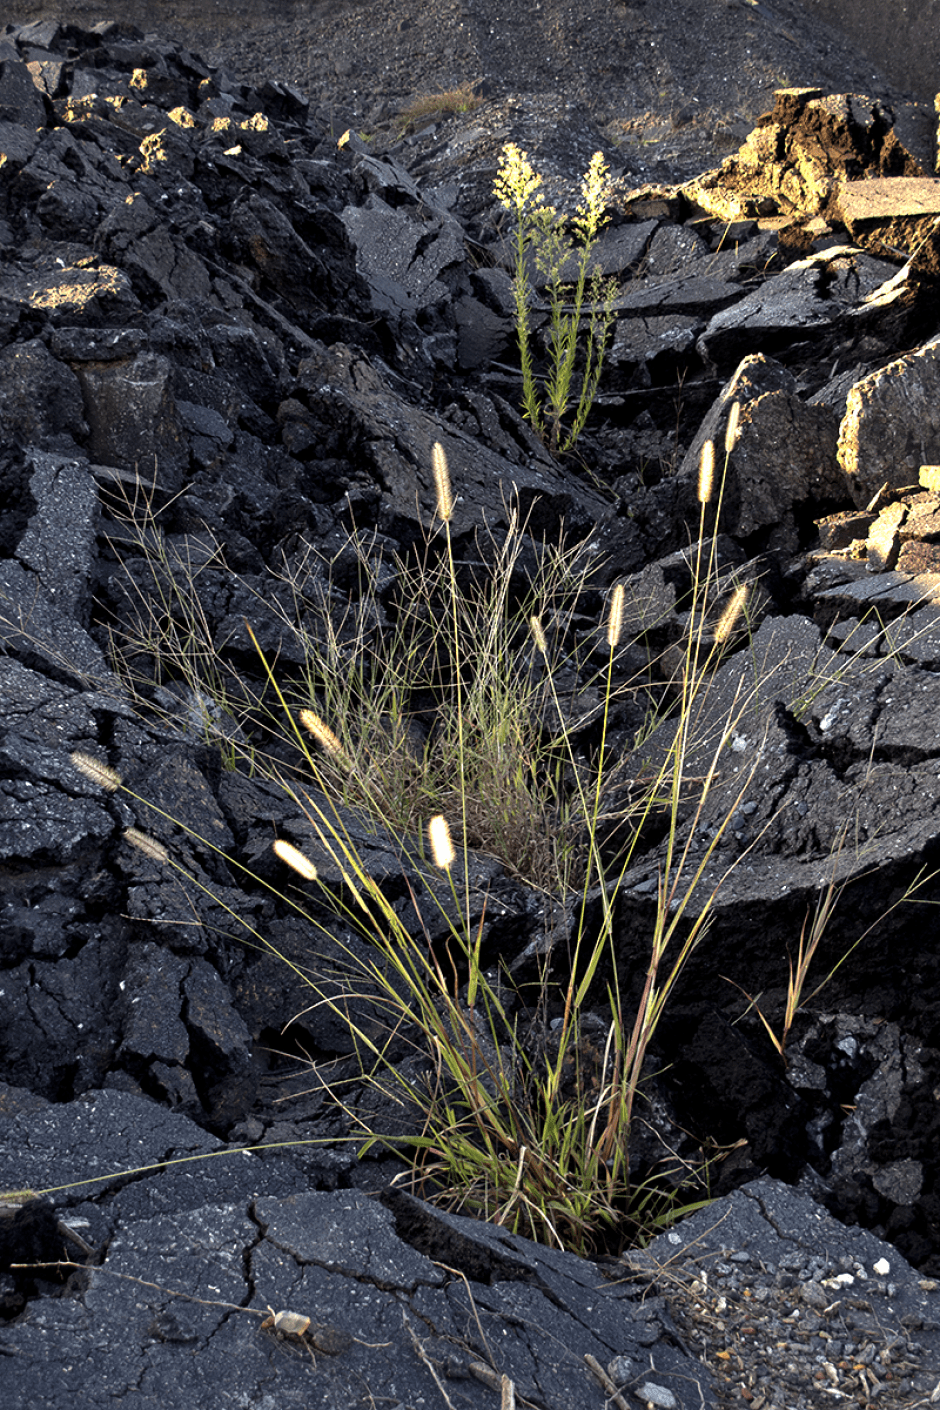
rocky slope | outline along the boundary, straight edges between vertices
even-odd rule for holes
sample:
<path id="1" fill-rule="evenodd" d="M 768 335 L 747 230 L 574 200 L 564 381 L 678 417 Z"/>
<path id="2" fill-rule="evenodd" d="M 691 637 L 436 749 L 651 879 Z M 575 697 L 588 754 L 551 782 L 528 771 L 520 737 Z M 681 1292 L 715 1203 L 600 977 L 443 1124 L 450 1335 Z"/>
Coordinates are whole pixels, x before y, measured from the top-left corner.
<path id="1" fill-rule="evenodd" d="M 340 621 L 360 569 L 373 571 L 385 614 L 401 599 L 394 561 L 420 542 L 435 506 L 431 445 L 444 445 L 458 496 L 452 527 L 461 562 L 479 565 L 481 521 L 499 541 L 518 507 L 541 537 L 583 539 L 597 573 L 567 631 L 588 654 L 611 586 L 623 583 L 635 645 L 621 669 L 667 691 L 684 634 L 701 441 L 722 441 L 732 403 L 742 407 L 717 530 L 722 599 L 750 584 L 750 626 L 715 674 L 701 739 L 743 692 L 751 707 L 727 745 L 728 789 L 754 771 L 715 870 L 743 859 L 719 894 L 713 927 L 662 1027 L 662 1134 L 692 1159 L 712 1142 L 731 1150 L 715 1183 L 724 1192 L 767 1171 L 802 1187 L 799 1195 L 752 1183 L 708 1219 L 727 1219 L 720 1247 L 809 1283 L 894 1269 L 877 1296 L 924 1333 L 892 1388 L 897 1402 L 933 1392 L 933 1287 L 869 1234 L 846 1232 L 807 1197 L 893 1241 L 925 1275 L 938 1271 L 935 1089 L 940 1078 L 936 958 L 911 907 L 892 911 L 795 1027 L 786 1069 L 732 981 L 774 1008 L 805 914 L 832 879 L 847 886 L 819 962 L 822 973 L 934 860 L 940 827 L 936 677 L 940 426 L 936 421 L 939 252 L 933 125 L 916 104 L 790 89 L 720 168 L 638 188 L 623 160 L 599 257 L 621 288 L 602 392 L 576 459 L 554 460 L 519 416 L 511 302 L 492 176 L 506 141 L 536 153 L 553 200 L 570 208 L 590 152 L 603 143 L 599 114 L 546 93 L 506 97 L 367 143 L 273 76 L 254 88 L 182 49 L 119 24 L 86 30 L 52 21 L 7 35 L 0 50 L 0 426 L 3 430 L 0 583 L 3 1113 L 0 1188 L 55 1192 L 2 1225 L 19 1262 L 58 1257 L 76 1235 L 94 1266 L 66 1290 L 21 1269 L 5 1274 L 11 1404 L 100 1403 L 102 1393 L 191 1405 L 194 1365 L 205 1405 L 256 1404 L 267 1393 L 339 1405 L 442 1396 L 486 1405 L 504 1374 L 531 1404 L 594 1405 L 609 1391 L 584 1362 L 592 1355 L 623 1396 L 692 1406 L 737 1391 L 724 1357 L 702 1370 L 670 1319 L 664 1282 L 603 1284 L 597 1268 L 396 1198 L 369 1200 L 401 1166 L 355 1160 L 327 1080 L 310 1076 L 347 1052 L 334 1019 L 305 1005 L 295 971 L 240 942 L 233 913 L 303 966 L 336 963 L 322 932 L 250 882 L 251 871 L 273 878 L 272 835 L 310 844 L 296 801 L 239 766 L 260 671 L 244 622 L 287 677 L 302 670 L 318 604 Z M 513 966 L 552 936 L 545 907 L 518 878 L 478 856 L 486 954 Z M 637 850 L 619 898 L 618 941 L 626 991 L 644 964 L 663 849 L 655 829 Z M 402 906 L 424 885 L 391 836 L 361 831 L 358 844 Z M 77 749 L 116 769 L 136 796 L 103 794 L 71 763 Z M 137 1171 L 202 1152 L 290 1140 L 310 1147 Z M 863 1337 L 842 1326 L 835 1386 L 855 1393 Z M 165 845 L 190 882 L 126 845 L 130 825 Z M 293 1341 L 262 1325 L 268 1305 L 313 1319 Z M 609 745 L 630 758 L 639 722 L 627 707 L 614 718 Z M 721 789 L 710 813 L 684 816 L 693 848 L 721 824 Z M 214 656 L 154 649 L 199 627 Z M 678 1241 L 708 1249 L 703 1225 Z M 661 730 L 639 763 L 670 744 Z"/>
<path id="2" fill-rule="evenodd" d="M 273 76 L 298 86 L 339 132 L 351 124 L 370 133 L 387 129 L 412 99 L 462 86 L 484 86 L 489 96 L 557 94 L 588 109 L 594 122 L 605 129 L 605 147 L 630 165 L 685 164 L 687 176 L 709 167 L 741 142 L 760 113 L 770 107 L 775 87 L 814 84 L 828 90 L 904 96 L 832 26 L 821 20 L 817 9 L 795 0 L 635 0 L 543 0 L 535 5 L 523 0 L 348 0 L 341 4 L 294 0 L 207 7 L 202 3 L 128 0 L 101 9 L 90 0 L 61 4 L 11 1 L 4 14 L 17 24 L 49 18 L 85 26 L 103 20 L 124 20 L 198 52 L 242 80 L 259 86 Z M 931 109 L 932 91 L 915 95 Z"/>

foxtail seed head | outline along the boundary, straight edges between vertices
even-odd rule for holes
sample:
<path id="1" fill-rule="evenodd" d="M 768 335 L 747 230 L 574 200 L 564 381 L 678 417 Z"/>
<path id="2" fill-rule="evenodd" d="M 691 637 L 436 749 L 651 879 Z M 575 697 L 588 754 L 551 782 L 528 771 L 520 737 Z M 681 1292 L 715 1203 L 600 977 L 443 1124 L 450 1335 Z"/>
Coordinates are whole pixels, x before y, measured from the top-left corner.
<path id="1" fill-rule="evenodd" d="M 332 755 L 346 759 L 345 752 L 338 737 L 334 733 L 316 713 L 308 709 L 304 709 L 299 712 L 299 719 L 304 728 L 310 732 L 325 751 Z"/>
<path id="2" fill-rule="evenodd" d="M 608 616 L 607 637 L 610 647 L 614 648 L 618 645 L 622 631 L 625 585 L 621 582 L 615 585 L 611 598 L 610 607 Z"/>
<path id="3" fill-rule="evenodd" d="M 749 593 L 749 584 L 741 584 L 735 589 L 724 610 L 715 629 L 714 637 L 716 644 L 722 644 L 729 638 L 744 610 Z"/>
<path id="4" fill-rule="evenodd" d="M 443 815 L 437 815 L 432 817 L 428 825 L 428 835 L 434 865 L 443 870 L 449 870 L 457 857 L 453 846 L 447 821 Z"/>
<path id="5" fill-rule="evenodd" d="M 149 836 L 135 828 L 127 828 L 124 833 L 125 840 L 153 861 L 164 865 L 170 863 L 170 855 L 166 847 Z"/>
<path id="6" fill-rule="evenodd" d="M 76 769 L 86 777 L 108 792 L 114 792 L 122 785 L 121 777 L 114 769 L 82 751 L 76 751 L 71 754 L 71 760 Z"/>
<path id="7" fill-rule="evenodd" d="M 543 657 L 547 659 L 547 641 L 538 615 L 533 615 L 530 619 L 529 625 L 537 647 Z"/>
<path id="8" fill-rule="evenodd" d="M 730 454 L 736 443 L 739 433 L 740 405 L 736 400 L 732 405 L 726 427 L 724 443 L 726 454 Z"/>
<path id="9" fill-rule="evenodd" d="M 279 839 L 273 843 L 273 850 L 278 857 L 307 881 L 317 881 L 317 872 L 315 866 L 300 850 L 285 840 Z"/>
<path id="10" fill-rule="evenodd" d="M 452 518 L 454 504 L 448 464 L 445 451 L 440 442 L 435 442 L 432 447 L 432 464 L 437 501 L 436 510 L 438 517 L 444 522 L 448 522 Z"/>
<path id="11" fill-rule="evenodd" d="M 713 494 L 714 476 L 714 443 L 710 440 L 706 440 L 701 448 L 697 496 L 699 503 L 703 505 L 710 502 Z"/>

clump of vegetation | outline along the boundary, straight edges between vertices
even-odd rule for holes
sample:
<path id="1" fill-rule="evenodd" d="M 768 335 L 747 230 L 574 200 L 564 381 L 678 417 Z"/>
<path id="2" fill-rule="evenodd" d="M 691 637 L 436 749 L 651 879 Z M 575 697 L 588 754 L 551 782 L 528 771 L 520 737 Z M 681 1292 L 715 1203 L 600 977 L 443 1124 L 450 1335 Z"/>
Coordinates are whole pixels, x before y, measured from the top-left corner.
<path id="1" fill-rule="evenodd" d="M 513 281 L 517 336 L 523 382 L 523 413 L 553 454 L 569 452 L 581 434 L 596 396 L 613 319 L 613 302 L 617 292 L 616 280 L 605 280 L 594 256 L 600 234 L 606 223 L 604 208 L 608 171 L 601 152 L 595 152 L 581 186 L 582 199 L 571 221 L 537 199 L 542 181 L 518 146 L 506 144 L 494 186 L 495 198 L 512 219 Z M 540 387 L 532 353 L 531 312 L 537 286 L 546 289 L 550 313 L 548 369 Z M 579 355 L 583 360 L 578 391 L 575 376 Z M 581 348 L 582 321 L 588 320 Z"/>
<path id="2" fill-rule="evenodd" d="M 457 113 L 469 112 L 480 106 L 482 99 L 474 93 L 472 85 L 467 82 L 452 89 L 436 93 L 417 96 L 402 108 L 398 116 L 398 122 L 402 132 L 410 124 L 419 122 L 424 119 L 438 118 Z"/>
<path id="3" fill-rule="evenodd" d="M 173 675 L 183 674 L 208 735 L 223 741 L 228 762 L 279 782 L 307 824 L 303 847 L 283 835 L 272 843 L 282 879 L 265 881 L 205 836 L 197 841 L 302 918 L 314 942 L 308 963 L 282 953 L 275 939 L 228 910 L 243 939 L 292 967 L 307 1007 L 327 1006 L 341 1022 L 357 1076 L 330 1095 L 360 1153 L 381 1145 L 408 1159 L 411 1187 L 424 1196 L 559 1247 L 586 1253 L 642 1239 L 705 1198 L 704 1179 L 667 1153 L 657 1169 L 636 1170 L 632 1154 L 657 1026 L 690 957 L 704 940 L 727 880 L 752 850 L 724 846 L 754 775 L 738 769 L 733 745 L 746 713 L 750 727 L 764 682 L 756 679 L 716 711 L 710 688 L 722 656 L 747 629 L 748 589 L 722 579 L 704 526 L 720 513 L 723 481 L 707 442 L 698 483 L 700 522 L 692 551 L 682 664 L 660 696 L 627 672 L 629 603 L 624 583 L 614 583 L 595 628 L 575 651 L 564 622 L 583 613 L 591 575 L 572 548 L 536 552 L 515 515 L 472 567 L 456 557 L 450 530 L 455 500 L 444 451 L 435 446 L 436 519 L 420 557 L 389 571 L 358 539 L 359 583 L 344 611 L 331 591 L 305 596 L 312 572 L 296 580 L 299 673 L 266 658 L 250 628 L 266 679 L 241 723 L 222 729 L 217 718 L 231 704 L 192 582 L 174 586 L 193 566 L 167 556 L 151 523 L 144 537 L 154 572 L 154 639 L 136 645 L 160 658 L 166 641 Z M 481 893 L 479 847 L 497 856 L 563 917 L 522 980 L 492 942 L 489 894 Z M 647 958 L 628 1003 L 615 951 L 618 905 L 651 827 L 661 840 Z M 782 1057 L 814 955 L 838 900 L 834 873 L 791 968 L 785 1011 L 778 1027 L 757 1010 Z M 160 810 L 143 798 L 142 826 L 125 828 L 125 839 L 158 867 L 175 870 L 191 898 L 197 887 L 228 908 L 146 825 Z M 353 815 L 398 851 L 408 896 L 390 893 Z M 117 773 L 94 755 L 75 754 L 75 768 L 106 791 L 128 790 Z M 638 691 L 649 711 L 632 749 L 623 750 L 623 707 Z M 733 447 L 739 421 L 734 407 L 726 430 L 725 453 Z M 434 724 L 417 728 L 431 700 Z M 896 903 L 916 897 L 922 877 Z M 280 731 L 273 753 L 263 740 Z"/>
<path id="4" fill-rule="evenodd" d="M 301 633 L 306 669 L 292 687 L 264 655 L 265 693 L 294 746 L 294 764 L 252 750 L 250 765 L 280 783 L 306 820 L 311 849 L 281 837 L 273 845 L 285 879 L 274 893 L 344 953 L 345 983 L 322 983 L 313 966 L 295 967 L 313 1005 L 328 1005 L 345 1026 L 362 1079 L 401 1120 L 376 1126 L 362 1101 L 333 1093 L 360 1150 L 380 1143 L 409 1156 L 415 1190 L 549 1244 L 585 1252 L 634 1239 L 677 1213 L 684 1197 L 647 1180 L 631 1169 L 631 1135 L 658 1021 L 687 961 L 706 934 L 715 900 L 740 858 L 725 863 L 721 843 L 751 779 L 741 778 L 703 849 L 697 824 L 719 780 L 731 737 L 748 702 L 737 699 L 713 739 L 710 764 L 702 771 L 702 734 L 711 677 L 746 608 L 743 590 L 718 611 L 716 567 L 707 548 L 694 556 L 684 661 L 671 717 L 649 721 L 661 762 L 644 773 L 627 751 L 633 774 L 625 795 L 606 740 L 621 701 L 638 683 L 624 678 L 626 593 L 615 583 L 595 633 L 575 658 L 562 624 L 585 588 L 575 552 L 543 552 L 525 591 L 519 589 L 524 530 L 516 518 L 474 574 L 455 558 L 451 532 L 454 497 L 443 449 L 433 449 L 438 511 L 423 561 L 402 573 L 398 622 L 391 626 L 374 594 L 377 566 L 365 556 L 354 619 L 337 618 L 326 604 Z M 487 899 L 478 897 L 470 848 L 480 846 L 499 856 L 571 917 L 543 955 L 537 983 L 520 988 L 485 944 Z M 649 821 L 666 835 L 644 982 L 636 1006 L 626 1008 L 613 948 L 618 897 Z M 396 842 L 411 891 L 410 907 L 387 894 L 349 824 L 350 803 Z M 127 841 L 198 886 L 165 845 L 132 828 Z M 109 790 L 124 784 L 96 760 L 75 755 L 76 767 Z M 415 701 L 435 699 L 435 726 L 415 736 Z M 241 922 L 246 940 L 285 960 L 272 940 Z M 713 479 L 710 455 L 699 493 L 703 527 Z M 383 1018 L 378 1027 L 357 1020 L 357 995 Z M 192 661 L 203 662 L 198 628 L 190 640 Z M 190 684 L 205 694 L 212 684 L 196 671 Z M 681 1187 L 684 1174 L 673 1161 L 672 1184 Z M 227 747 L 239 749 L 239 732 L 230 731 Z M 174 611 L 191 599 L 176 592 Z M 583 747 L 585 720 L 594 743 Z"/>

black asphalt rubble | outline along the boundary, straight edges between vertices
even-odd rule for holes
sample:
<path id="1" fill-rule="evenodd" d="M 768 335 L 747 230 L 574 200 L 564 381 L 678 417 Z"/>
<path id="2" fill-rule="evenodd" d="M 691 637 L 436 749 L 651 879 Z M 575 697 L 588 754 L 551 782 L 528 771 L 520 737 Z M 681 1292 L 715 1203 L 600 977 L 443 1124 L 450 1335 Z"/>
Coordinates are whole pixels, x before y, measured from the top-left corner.
<path id="1" fill-rule="evenodd" d="M 912 1406 L 936 1399 L 940 1378 L 940 959 L 930 911 L 884 923 L 795 1028 L 784 1067 L 739 990 L 779 997 L 806 912 L 830 883 L 848 885 L 828 942 L 836 958 L 940 851 L 940 300 L 940 222 L 920 198 L 890 205 L 899 183 L 935 180 L 934 138 L 912 105 L 786 89 L 733 157 L 692 181 L 633 190 L 616 169 L 599 261 L 621 284 L 605 381 L 576 460 L 556 461 L 520 417 L 510 283 L 492 185 L 502 145 L 522 135 L 556 205 L 572 209 L 593 136 L 576 107 L 497 99 L 407 143 L 372 148 L 275 79 L 253 90 L 189 53 L 115 23 L 82 28 L 48 21 L 0 35 L 0 1192 L 54 1191 L 41 1201 L 0 1196 L 1 1251 L 0 1295 L 0 1401 L 11 1410 L 126 1403 L 192 1409 L 507 1404 L 552 1408 L 722 1405 L 744 1385 L 751 1407 L 821 1405 L 834 1395 Z M 733 768 L 757 780 L 730 828 L 721 864 L 747 852 L 661 1025 L 665 1129 L 684 1156 L 721 1147 L 720 1198 L 639 1253 L 590 1263 L 428 1206 L 392 1186 L 398 1159 L 357 1160 L 324 1081 L 278 1067 L 279 1044 L 342 1061 L 343 1033 L 329 1010 L 308 1011 L 294 970 L 241 945 L 231 919 L 276 932 L 282 954 L 334 977 L 341 947 L 249 885 L 277 834 L 309 847 L 309 825 L 280 789 L 220 762 L 238 727 L 210 695 L 156 669 L 139 636 L 165 585 L 189 570 L 228 691 L 259 666 L 244 624 L 284 670 L 303 665 L 292 582 L 337 612 L 364 562 L 384 590 L 434 514 L 431 445 L 444 445 L 457 497 L 451 528 L 457 557 L 478 564 L 481 525 L 498 540 L 519 515 L 537 542 L 583 541 L 598 571 L 574 633 L 596 633 L 608 589 L 622 581 L 638 667 L 669 658 L 682 641 L 701 443 L 722 441 L 732 402 L 741 408 L 714 549 L 727 591 L 751 583 L 751 640 L 723 661 L 708 697 L 715 725 L 742 691 L 755 707 L 727 745 Z M 468 879 L 482 934 L 515 974 L 545 949 L 547 903 L 486 857 L 470 857 Z M 628 985 L 643 971 L 662 855 L 658 836 L 638 849 L 618 902 L 618 951 Z M 348 813 L 350 834 L 403 907 L 426 882 L 403 862 L 395 838 Z M 128 825 L 150 832 L 195 880 L 186 887 L 121 840 Z M 77 749 L 115 767 L 138 797 L 104 795 L 70 762 Z M 741 1348 L 749 1336 L 785 1369 L 765 1386 Z M 894 183 L 860 213 L 843 188 Z M 630 751 L 639 721 L 624 713 L 607 745 Z M 652 736 L 638 770 L 669 746 L 668 728 Z M 540 297 L 532 316 L 542 338 L 549 312 Z"/>

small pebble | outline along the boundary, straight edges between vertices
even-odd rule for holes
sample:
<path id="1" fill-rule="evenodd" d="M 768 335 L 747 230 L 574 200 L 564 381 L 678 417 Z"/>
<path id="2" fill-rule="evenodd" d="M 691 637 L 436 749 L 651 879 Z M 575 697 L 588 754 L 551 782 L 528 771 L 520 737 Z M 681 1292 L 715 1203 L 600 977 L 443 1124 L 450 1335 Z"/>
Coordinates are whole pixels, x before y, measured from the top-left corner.
<path id="1" fill-rule="evenodd" d="M 678 1402 L 674 1394 L 666 1388 L 650 1382 L 645 1382 L 634 1392 L 640 1399 L 660 1408 L 660 1410 L 677 1410 Z"/>

